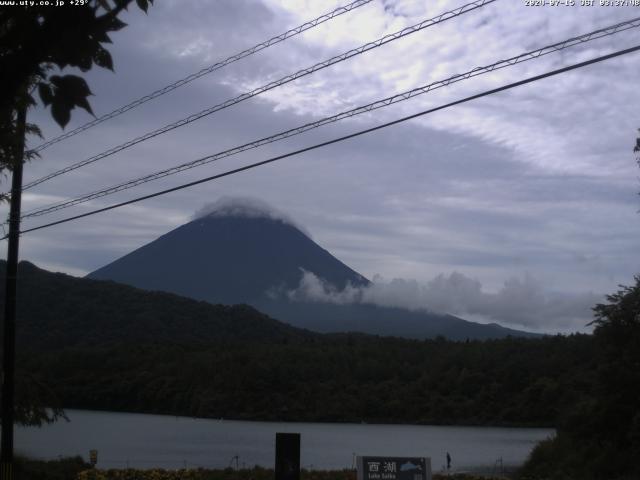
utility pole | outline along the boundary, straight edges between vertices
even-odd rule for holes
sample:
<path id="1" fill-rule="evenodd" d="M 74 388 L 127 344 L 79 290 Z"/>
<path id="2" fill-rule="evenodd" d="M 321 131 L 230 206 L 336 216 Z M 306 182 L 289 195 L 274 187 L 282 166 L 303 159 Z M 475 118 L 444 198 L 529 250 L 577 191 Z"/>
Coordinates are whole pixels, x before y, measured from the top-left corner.
<path id="1" fill-rule="evenodd" d="M 17 274 L 20 228 L 22 179 L 24 156 L 27 103 L 23 97 L 17 116 L 16 133 L 18 140 L 13 159 L 12 184 L 10 206 L 6 274 L 3 337 L 3 361 L 1 419 L 0 480 L 13 480 L 13 472 L 14 406 L 15 366 L 15 329 L 16 307 Z"/>

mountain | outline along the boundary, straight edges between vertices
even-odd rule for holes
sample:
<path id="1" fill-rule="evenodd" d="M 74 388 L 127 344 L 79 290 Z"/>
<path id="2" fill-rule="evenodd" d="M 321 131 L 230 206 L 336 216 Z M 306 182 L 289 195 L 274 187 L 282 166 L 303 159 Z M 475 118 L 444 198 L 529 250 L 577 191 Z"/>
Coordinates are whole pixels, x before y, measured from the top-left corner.
<path id="1" fill-rule="evenodd" d="M 216 305 L 162 292 L 151 292 L 120 284 L 73 277 L 65 274 L 47 272 L 24 260 L 19 265 L 19 277 L 17 306 L 18 348 L 36 351 L 81 347 L 106 347 L 116 345 L 176 343 L 181 344 L 201 344 L 227 342 L 239 340 L 245 341 L 278 342 L 309 338 L 316 335 L 275 320 L 246 305 Z M 0 309 L 4 303 L 4 277 L 7 263 L 0 260 Z"/>
<path id="2" fill-rule="evenodd" d="M 441 336 L 451 340 L 464 340 L 469 339 L 482 340 L 504 338 L 509 336 L 518 337 L 537 337 L 538 335 L 506 328 L 494 323 L 490 324 L 483 324 L 467 321 L 452 315 L 444 315 L 422 311 L 413 311 L 396 307 L 390 307 L 371 304 L 357 304 L 345 305 L 326 303 L 320 303 L 275 301 L 267 299 L 252 304 L 259 310 L 267 313 L 271 316 L 301 328 L 323 333 L 346 331 L 359 332 L 387 336 L 396 336 L 415 339 L 434 338 Z"/>
<path id="3" fill-rule="evenodd" d="M 265 293 L 274 288 L 294 289 L 298 286 L 303 269 L 313 273 L 339 288 L 344 288 L 347 284 L 366 285 L 369 281 L 345 265 L 315 243 L 298 229 L 283 221 L 269 218 L 233 216 L 208 216 L 188 223 L 162 236 L 148 244 L 89 274 L 87 278 L 111 280 L 149 290 L 160 290 L 214 303 L 236 304 L 253 302 L 266 297 Z"/>
<path id="4" fill-rule="evenodd" d="M 415 338 L 431 338 L 441 335 L 455 340 L 499 338 L 510 336 L 533 336 L 527 333 L 505 328 L 495 324 L 485 325 L 467 321 L 453 316 L 425 311 L 414 311 L 362 303 L 339 304 L 290 298 L 289 293 L 297 289 L 305 272 L 310 272 L 322 282 L 338 292 L 348 286 L 367 287 L 370 281 L 331 255 L 288 219 L 262 205 L 225 203 L 88 275 L 92 279 L 111 280 L 148 290 L 169 292 L 208 302 L 228 304 L 246 303 L 273 317 L 292 325 L 322 332 L 343 332 L 350 331 Z"/>

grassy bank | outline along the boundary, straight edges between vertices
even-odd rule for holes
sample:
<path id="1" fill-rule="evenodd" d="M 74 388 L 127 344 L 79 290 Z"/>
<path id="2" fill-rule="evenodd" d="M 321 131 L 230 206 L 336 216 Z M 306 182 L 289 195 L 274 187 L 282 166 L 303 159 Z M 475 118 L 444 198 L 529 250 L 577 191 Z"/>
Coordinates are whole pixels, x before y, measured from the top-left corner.
<path id="1" fill-rule="evenodd" d="M 145 470 L 133 469 L 93 469 L 79 457 L 73 457 L 56 460 L 46 461 L 18 458 L 14 465 L 14 480 L 21 480 L 275 480 L 274 470 L 258 467 L 237 470 L 229 469 L 180 469 L 176 470 L 154 469 Z M 301 480 L 356 480 L 356 473 L 352 470 L 325 471 L 311 470 L 301 470 Z M 443 475 L 434 473 L 433 480 L 504 480 L 504 477 L 495 477 L 461 474 Z"/>
<path id="2" fill-rule="evenodd" d="M 80 457 L 63 458 L 58 460 L 51 460 L 47 461 L 41 460 L 35 460 L 22 457 L 16 457 L 14 464 L 14 480 L 77 480 L 82 472 L 91 467 Z"/>
<path id="3" fill-rule="evenodd" d="M 230 469 L 220 470 L 196 469 L 166 470 L 161 469 L 145 470 L 128 469 L 124 470 L 89 470 L 82 472 L 77 476 L 77 480 L 274 480 L 274 470 L 256 467 L 252 469 L 234 470 Z M 352 470 L 328 471 L 314 471 L 301 470 L 301 480 L 356 480 L 356 473 Z M 499 477 L 488 477 L 462 474 L 446 476 L 435 474 L 433 480 L 498 480 Z"/>

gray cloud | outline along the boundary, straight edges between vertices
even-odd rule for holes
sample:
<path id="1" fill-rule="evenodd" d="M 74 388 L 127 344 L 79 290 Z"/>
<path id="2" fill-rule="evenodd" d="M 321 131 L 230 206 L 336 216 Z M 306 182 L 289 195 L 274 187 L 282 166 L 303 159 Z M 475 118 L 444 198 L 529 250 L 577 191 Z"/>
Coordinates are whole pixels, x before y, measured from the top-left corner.
<path id="1" fill-rule="evenodd" d="M 412 280 L 396 278 L 388 282 L 380 277 L 374 278 L 371 285 L 364 287 L 348 286 L 341 291 L 316 276 L 311 272 L 304 271 L 298 288 L 286 293 L 292 301 L 311 301 L 341 304 L 362 303 L 454 314 L 465 318 L 488 322 L 496 322 L 506 326 L 541 332 L 579 332 L 591 331 L 587 325 L 592 319 L 591 308 L 597 303 L 603 301 L 603 296 L 592 293 L 572 294 L 545 291 L 542 284 L 526 273 L 522 278 L 513 277 L 504 282 L 503 286 L 495 293 L 484 292 L 481 282 L 457 272 L 448 275 L 440 274 L 425 284 Z"/>

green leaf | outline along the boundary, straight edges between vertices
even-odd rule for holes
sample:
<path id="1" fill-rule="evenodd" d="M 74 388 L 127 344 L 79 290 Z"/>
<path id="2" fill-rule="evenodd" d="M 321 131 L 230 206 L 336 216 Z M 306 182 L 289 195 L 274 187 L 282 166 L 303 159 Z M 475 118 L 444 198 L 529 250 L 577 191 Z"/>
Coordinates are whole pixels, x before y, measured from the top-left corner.
<path id="1" fill-rule="evenodd" d="M 82 108 L 92 115 L 94 115 L 94 114 L 89 103 L 86 98 L 87 97 L 83 97 L 76 100 L 76 105 Z"/>
<path id="2" fill-rule="evenodd" d="M 113 0 L 117 8 L 123 7 L 126 11 L 131 1 L 132 0 Z"/>
<path id="3" fill-rule="evenodd" d="M 61 83 L 63 81 L 61 76 L 56 75 L 52 75 L 49 79 L 49 80 L 55 87 L 59 87 L 59 86 Z"/>
<path id="4" fill-rule="evenodd" d="M 116 17 L 112 17 L 107 20 L 106 31 L 118 31 L 127 26 L 127 24 Z"/>
<path id="5" fill-rule="evenodd" d="M 108 0 L 97 0 L 97 4 L 107 11 L 111 11 L 112 9 L 111 5 L 110 5 Z"/>
<path id="6" fill-rule="evenodd" d="M 53 76 L 49 79 L 54 86 L 52 112 L 56 120 L 59 124 L 63 125 L 62 121 L 66 120 L 65 125 L 68 120 L 69 112 L 77 105 L 93 115 L 90 105 L 86 98 L 92 94 L 86 82 L 83 78 L 73 75 L 66 75 L 62 77 L 58 76 Z M 58 117 L 54 111 L 54 105 L 57 113 Z"/>
<path id="7" fill-rule="evenodd" d="M 114 70 L 113 61 L 111 56 L 109 52 L 105 49 L 100 46 L 98 46 L 93 56 L 93 60 L 95 64 L 103 68 L 106 68 L 112 71 Z"/>
<path id="8" fill-rule="evenodd" d="M 148 4 L 147 0 L 136 0 L 138 7 L 146 13 L 147 13 L 148 8 Z"/>
<path id="9" fill-rule="evenodd" d="M 82 78 L 75 75 L 67 75 L 63 76 L 51 76 L 50 80 L 52 84 L 63 92 L 68 96 L 73 98 L 86 97 L 92 94 L 85 80 Z"/>
<path id="10" fill-rule="evenodd" d="M 101 43 L 106 43 L 111 44 L 112 42 L 110 38 L 107 34 L 107 33 L 101 30 L 93 33 L 93 39 L 98 42 Z"/>
<path id="11" fill-rule="evenodd" d="M 63 129 L 68 123 L 70 119 L 70 112 L 72 107 L 69 107 L 66 103 L 54 101 L 51 106 L 52 114 L 54 119 Z"/>

